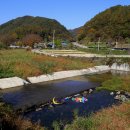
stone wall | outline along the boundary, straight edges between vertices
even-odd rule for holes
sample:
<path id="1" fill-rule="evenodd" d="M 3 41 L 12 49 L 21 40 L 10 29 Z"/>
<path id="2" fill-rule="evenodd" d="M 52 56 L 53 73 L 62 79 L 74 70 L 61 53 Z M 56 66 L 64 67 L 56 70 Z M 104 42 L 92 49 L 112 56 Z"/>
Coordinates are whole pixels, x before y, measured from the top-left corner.
<path id="1" fill-rule="evenodd" d="M 130 65 L 127 63 L 121 64 L 113 63 L 111 67 L 112 70 L 127 71 L 130 71 Z"/>
<path id="2" fill-rule="evenodd" d="M 11 77 L 13 78 L 8 78 L 0 79 L 0 89 L 5 89 L 14 87 L 23 86 L 23 85 L 28 84 L 28 82 L 18 77 Z"/>
<path id="3" fill-rule="evenodd" d="M 95 67 L 87 69 L 78 70 L 74 70 L 66 71 L 55 72 L 52 74 L 38 76 L 36 77 L 37 76 L 33 77 L 28 77 L 27 79 L 32 83 L 36 83 L 55 80 L 66 78 L 69 78 L 70 77 L 83 75 L 88 74 L 92 74 L 99 73 L 105 71 L 109 71 L 110 69 L 110 67 L 108 66 L 95 66 Z"/>

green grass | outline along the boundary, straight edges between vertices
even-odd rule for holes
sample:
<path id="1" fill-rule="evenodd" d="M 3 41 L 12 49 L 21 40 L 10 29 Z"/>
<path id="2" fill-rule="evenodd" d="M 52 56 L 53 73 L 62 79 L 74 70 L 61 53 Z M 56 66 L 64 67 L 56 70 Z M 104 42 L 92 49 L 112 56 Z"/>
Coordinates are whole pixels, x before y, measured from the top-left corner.
<path id="1" fill-rule="evenodd" d="M 106 74 L 103 74 L 99 75 L 101 74 L 93 75 L 89 76 L 89 79 L 93 82 L 97 82 L 101 83 L 101 86 L 96 88 L 98 89 L 96 90 L 100 91 L 98 90 L 104 90 L 102 89 L 112 91 L 119 91 L 117 90 L 121 91 L 125 91 L 130 92 L 130 74 L 126 75 L 111 75 L 111 73 L 104 73 Z"/>
<path id="2" fill-rule="evenodd" d="M 128 55 L 128 51 L 124 50 L 111 50 L 110 48 L 106 48 L 102 47 L 99 49 L 99 52 L 97 48 L 93 48 L 83 49 L 79 48 L 78 50 L 83 51 L 89 53 L 95 54 L 108 55 Z"/>
<path id="3" fill-rule="evenodd" d="M 101 90 L 104 89 L 112 91 L 117 91 L 117 90 L 121 91 L 125 91 L 130 92 L 130 76 L 129 75 L 127 76 L 123 77 L 125 76 L 112 76 L 109 80 L 105 80 L 102 84 L 101 87 L 98 87 L 97 90 Z"/>

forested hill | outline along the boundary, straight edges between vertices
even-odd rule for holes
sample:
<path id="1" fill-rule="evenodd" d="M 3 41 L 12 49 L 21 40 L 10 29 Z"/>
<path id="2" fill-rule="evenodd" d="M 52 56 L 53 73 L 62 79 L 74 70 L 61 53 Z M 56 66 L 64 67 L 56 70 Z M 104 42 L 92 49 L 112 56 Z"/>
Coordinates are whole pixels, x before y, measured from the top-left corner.
<path id="1" fill-rule="evenodd" d="M 57 21 L 53 19 L 51 19 L 40 17 L 24 16 L 25 17 L 20 17 L 12 20 L 0 26 L 0 36 L 7 35 L 9 35 L 16 38 L 17 39 L 21 39 L 27 35 L 30 34 L 37 34 L 43 38 L 43 40 L 51 40 L 52 38 L 53 30 L 55 30 L 55 34 L 56 38 L 65 39 L 70 40 L 71 39 L 71 35 L 67 29 Z"/>
<path id="2" fill-rule="evenodd" d="M 130 38 L 130 6 L 123 6 L 119 5 L 110 8 L 100 13 L 93 18 L 82 27 L 84 28 L 80 28 L 78 38 L 81 41 L 97 41 L 98 38 L 101 37 L 101 40 L 107 41 L 111 40 L 115 40 L 126 39 Z"/>

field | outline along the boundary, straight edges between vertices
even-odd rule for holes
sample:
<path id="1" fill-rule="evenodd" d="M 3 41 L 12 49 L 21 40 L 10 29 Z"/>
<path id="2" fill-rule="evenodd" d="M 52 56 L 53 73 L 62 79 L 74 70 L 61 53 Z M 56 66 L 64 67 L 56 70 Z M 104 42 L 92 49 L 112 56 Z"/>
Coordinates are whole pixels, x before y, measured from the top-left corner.
<path id="1" fill-rule="evenodd" d="M 67 58 L 59 57 L 53 57 L 42 55 L 33 54 L 32 52 L 24 50 L 18 49 L 16 50 L 1 50 L 0 53 L 0 78 L 5 78 L 14 76 L 18 76 L 22 78 L 25 78 L 29 76 L 39 76 L 37 75 L 52 73 L 57 71 L 68 70 L 81 69 L 91 67 L 96 65 L 97 63 L 90 60 L 84 59 L 86 60 L 79 58 L 73 58 L 65 57 Z"/>
<path id="2" fill-rule="evenodd" d="M 124 50 L 113 50 L 109 48 L 101 47 L 100 47 L 99 52 L 97 47 L 92 47 L 94 48 L 83 49 L 79 48 L 78 50 L 83 51 L 87 53 L 97 54 L 106 55 L 128 55 L 128 51 Z"/>

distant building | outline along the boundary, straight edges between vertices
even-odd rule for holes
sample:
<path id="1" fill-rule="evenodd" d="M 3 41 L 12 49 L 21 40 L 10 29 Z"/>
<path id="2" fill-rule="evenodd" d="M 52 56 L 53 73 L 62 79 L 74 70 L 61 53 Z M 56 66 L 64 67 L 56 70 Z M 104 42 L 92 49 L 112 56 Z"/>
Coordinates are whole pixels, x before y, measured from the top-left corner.
<path id="1" fill-rule="evenodd" d="M 121 50 L 129 50 L 130 48 L 130 44 L 116 44 L 116 46 L 112 49 Z"/>

